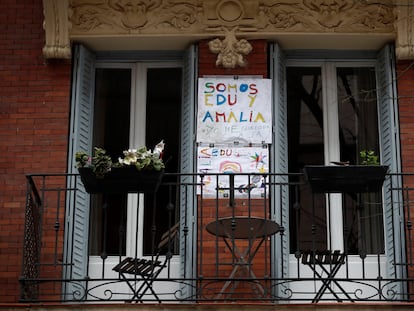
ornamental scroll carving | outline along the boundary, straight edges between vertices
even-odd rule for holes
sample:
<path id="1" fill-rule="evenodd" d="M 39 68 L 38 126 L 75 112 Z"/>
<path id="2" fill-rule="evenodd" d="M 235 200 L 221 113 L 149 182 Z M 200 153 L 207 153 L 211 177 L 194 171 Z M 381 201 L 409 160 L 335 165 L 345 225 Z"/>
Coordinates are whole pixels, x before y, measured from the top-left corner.
<path id="1" fill-rule="evenodd" d="M 73 26 L 72 34 L 116 34 L 120 35 L 135 34 L 157 34 L 176 33 L 183 30 L 195 31 L 199 31 L 196 26 L 199 19 L 199 9 L 200 5 L 195 1 L 176 1 L 154 0 L 98 0 L 92 1 L 76 0 L 72 0 L 71 6 L 73 14 L 70 20 Z"/>
<path id="2" fill-rule="evenodd" d="M 108 6 L 116 13 L 117 21 L 125 27 L 125 28 L 134 29 L 142 27 L 147 24 L 148 20 L 148 16 L 150 12 L 160 7 L 162 3 L 162 0 L 136 1 L 124 0 L 108 0 Z"/>
<path id="3" fill-rule="evenodd" d="M 332 0 L 305 0 L 291 2 L 279 1 L 275 3 L 262 5 L 262 14 L 264 29 L 268 30 L 283 29 L 295 32 L 301 31 L 307 33 L 309 32 L 340 33 L 392 32 L 394 19 L 392 6 L 378 3 L 374 4 L 366 1 Z"/>
<path id="4" fill-rule="evenodd" d="M 216 62 L 216 66 L 222 66 L 225 68 L 234 68 L 237 66 L 243 67 L 247 64 L 243 56 L 249 54 L 252 50 L 252 46 L 248 41 L 244 39 L 238 40 L 234 34 L 234 30 L 231 31 L 226 31 L 225 39 L 221 40 L 217 38 L 209 42 L 208 45 L 211 52 L 218 54 Z"/>
<path id="5" fill-rule="evenodd" d="M 70 58 L 71 52 L 69 34 L 70 25 L 68 19 L 69 12 L 68 11 L 68 4 L 67 0 L 55 1 L 57 0 L 43 0 L 43 8 L 44 20 L 43 27 L 45 31 L 45 45 L 43 48 L 43 55 L 47 58 L 60 58 L 65 59 Z"/>
<path id="6" fill-rule="evenodd" d="M 414 58 L 412 32 L 402 34 L 412 28 L 405 17 L 398 19 L 399 15 L 408 15 L 410 23 L 413 19 L 411 6 L 408 11 L 403 7 L 399 11 L 398 3 L 409 2 L 413 0 L 385 0 L 377 1 L 355 0 L 43 0 L 45 19 L 46 45 L 44 51 L 45 57 L 68 57 L 70 39 L 88 38 L 101 36 L 134 38 L 165 35 L 184 36 L 190 38 L 223 37 L 226 33 L 236 29 L 234 36 L 238 37 L 259 38 L 267 37 L 277 34 L 339 34 L 362 34 L 372 33 L 397 35 L 400 39 L 402 49 Z"/>
<path id="7" fill-rule="evenodd" d="M 413 0 L 400 0 L 397 5 L 396 12 L 397 18 L 396 25 L 398 32 L 396 43 L 396 55 L 398 59 L 414 59 L 414 5 L 411 1 Z"/>
<path id="8" fill-rule="evenodd" d="M 372 3 L 368 1 L 340 0 L 263 0 L 259 1 L 245 0 L 150 0 L 72 0 L 70 6 L 73 13 L 70 19 L 72 26 L 71 34 L 101 34 L 154 33 L 152 34 L 185 32 L 192 33 L 207 33 L 216 31 L 225 27 L 229 30 L 237 26 L 239 32 L 266 31 L 305 32 L 338 32 L 342 33 L 357 32 L 390 32 L 394 30 L 393 26 L 394 18 L 392 5 L 386 5 L 390 0 Z"/>

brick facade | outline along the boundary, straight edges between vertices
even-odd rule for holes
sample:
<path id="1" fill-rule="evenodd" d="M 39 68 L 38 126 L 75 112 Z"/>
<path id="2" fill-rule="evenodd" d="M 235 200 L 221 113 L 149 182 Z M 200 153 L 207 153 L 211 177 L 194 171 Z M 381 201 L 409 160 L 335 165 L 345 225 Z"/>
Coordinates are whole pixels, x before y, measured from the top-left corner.
<path id="1" fill-rule="evenodd" d="M 238 67 L 234 69 L 228 69 L 220 67 L 216 67 L 215 62 L 216 64 L 217 55 L 211 52 L 208 47 L 208 41 L 199 41 L 199 76 L 218 75 L 228 75 L 232 76 L 245 75 L 254 75 L 263 76 L 263 78 L 268 78 L 268 69 L 267 42 L 264 40 L 255 40 L 249 41 L 253 48 L 251 53 L 245 57 L 246 61 L 246 67 Z"/>
<path id="2" fill-rule="evenodd" d="M 26 193 L 25 173 L 64 173 L 66 169 L 70 104 L 71 63 L 67 61 L 45 61 L 42 52 L 44 41 L 42 0 L 1 0 L 0 8 L 0 161 L 0 302 L 17 302 L 19 297 L 19 280 L 22 258 L 22 247 Z M 397 64 L 398 91 L 400 114 L 401 144 L 403 171 L 414 172 L 414 149 L 413 145 L 414 135 L 414 67 L 412 61 L 402 61 Z M 247 67 L 232 69 L 215 68 L 216 55 L 208 50 L 207 41 L 200 41 L 199 46 L 199 75 L 259 75 L 268 78 L 267 45 L 266 40 L 255 40 L 250 42 L 253 46 L 253 52 L 246 57 Z M 414 182 L 409 181 L 408 185 L 414 186 Z"/>
<path id="3" fill-rule="evenodd" d="M 414 97 L 414 61 L 401 61 L 397 63 L 397 89 L 399 109 L 401 154 L 402 168 L 402 172 L 410 173 L 414 172 Z M 414 185 L 414 176 L 410 176 L 404 178 L 404 186 L 413 189 Z M 414 267 L 407 266 L 409 277 L 414 278 Z M 414 215 L 405 214 L 407 223 L 409 221 L 414 222 Z M 410 291 L 412 294 L 414 287 L 414 282 L 410 282 Z M 414 246 L 414 241 L 411 241 L 411 250 Z M 410 241 L 405 242 L 410 244 Z"/>
<path id="4" fill-rule="evenodd" d="M 215 65 L 217 55 L 210 52 L 206 41 L 199 42 L 199 77 L 211 75 L 245 76 L 257 76 L 268 77 L 268 59 L 267 42 L 264 40 L 249 41 L 253 48 L 251 53 L 246 58 L 246 66 L 233 69 L 226 69 Z M 231 262 L 235 260 L 230 252 L 221 239 L 217 239 L 211 234 L 200 232 L 198 249 L 202 249 L 203 256 L 199 256 L 197 273 L 205 278 L 218 278 L 231 274 L 232 270 Z M 204 228 L 210 222 L 216 219 L 218 212 L 218 217 L 230 217 L 234 211 L 235 215 L 241 216 L 246 213 L 246 205 L 251 206 L 252 214 L 249 216 L 266 217 L 262 214 L 265 208 L 269 212 L 269 208 L 264 200 L 254 200 L 246 202 L 236 201 L 234 210 L 228 207 L 228 199 L 221 199 L 217 201 L 214 199 L 209 200 L 204 199 L 202 204 L 198 204 L 199 208 L 198 215 L 200 215 L 198 224 L 199 228 Z M 271 273 L 270 261 L 265 259 L 265 253 L 268 254 L 270 247 L 269 243 L 265 243 L 254 258 L 253 263 L 255 267 L 256 276 L 260 278 Z M 219 282 L 200 281 L 198 285 L 204 294 L 210 291 L 219 292 L 222 287 L 225 286 L 225 281 Z M 242 297 L 254 289 L 257 289 L 257 285 L 240 282 L 235 290 L 234 295 Z M 245 250 L 249 246 L 247 241 L 242 242 L 238 241 L 237 245 L 241 250 Z M 219 258 L 215 257 L 220 254 Z"/>
<path id="5" fill-rule="evenodd" d="M 402 150 L 402 161 L 403 171 L 414 172 L 414 138 L 413 134 L 414 130 L 414 61 L 400 61 L 397 65 L 397 78 L 398 76 L 397 89 L 399 106 L 400 122 L 400 134 Z"/>
<path id="6" fill-rule="evenodd" d="M 71 66 L 70 62 L 56 61 L 46 62 L 42 54 L 44 42 L 42 0 L 18 1 L 5 0 L 0 2 L 0 130 L 0 281 L 0 302 L 17 302 L 19 293 L 18 282 L 21 268 L 26 186 L 25 174 L 37 172 L 65 172 L 66 168 Z"/>

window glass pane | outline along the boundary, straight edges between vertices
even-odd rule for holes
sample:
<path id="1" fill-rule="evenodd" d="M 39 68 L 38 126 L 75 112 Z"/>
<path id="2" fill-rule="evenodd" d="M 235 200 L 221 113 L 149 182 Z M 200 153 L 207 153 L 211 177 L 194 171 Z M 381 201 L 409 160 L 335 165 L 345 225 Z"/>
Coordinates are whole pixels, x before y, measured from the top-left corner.
<path id="1" fill-rule="evenodd" d="M 130 108 L 131 98 L 131 69 L 107 68 L 96 68 L 95 93 L 93 146 L 104 147 L 115 162 L 121 154 L 123 150 L 128 149 L 129 141 Z M 89 251 L 90 255 L 98 255 L 103 256 L 112 255 L 125 254 L 127 194 L 100 195 L 96 194 L 91 196 L 91 205 Z"/>
<path id="2" fill-rule="evenodd" d="M 311 164 L 324 164 L 324 158 L 322 94 L 321 68 L 304 68 L 288 67 L 287 72 L 288 121 L 289 167 L 289 173 L 301 173 L 304 165 Z M 326 249 L 327 238 L 326 229 L 326 219 L 325 198 L 324 194 L 314 194 L 315 209 L 312 205 L 312 195 L 309 186 L 305 184 L 297 190 L 291 187 L 290 196 L 290 220 L 291 252 L 313 248 Z M 290 181 L 297 181 L 297 177 L 291 177 Z"/>
<path id="3" fill-rule="evenodd" d="M 359 67 L 357 68 L 337 68 L 339 125 L 341 158 L 342 161 L 348 161 L 352 164 L 361 164 L 359 153 L 362 150 L 373 150 L 379 156 L 379 143 L 376 84 L 374 67 Z M 344 223 L 344 240 L 347 251 L 351 254 L 375 254 L 384 252 L 382 201 L 381 193 L 371 193 L 369 194 L 346 194 L 343 199 Z"/>
<path id="4" fill-rule="evenodd" d="M 376 92 L 375 73 L 374 68 L 337 68 L 338 94 L 339 128 L 340 133 L 341 161 L 348 161 L 352 164 L 360 164 L 359 157 L 359 151 L 364 150 L 374 150 L 378 155 L 379 149 L 378 122 Z"/>
<path id="5" fill-rule="evenodd" d="M 181 88 L 182 83 L 181 78 L 182 72 L 182 68 L 149 68 L 147 74 L 146 135 L 146 144 L 149 148 L 153 148 L 159 141 L 164 140 L 165 144 L 164 160 L 167 162 L 165 171 L 175 173 L 179 172 L 179 163 L 180 155 L 179 151 L 180 143 L 179 139 L 180 135 L 181 95 Z M 161 234 L 168 230 L 169 221 L 173 224 L 178 220 L 178 199 L 176 194 L 177 190 L 175 187 L 161 186 L 156 195 L 156 201 L 153 205 L 153 195 L 145 195 L 144 230 L 144 254 L 151 254 L 151 241 L 159 241 Z M 154 227 L 156 235 L 152 238 L 151 231 Z M 163 183 L 167 181 L 164 175 Z"/>

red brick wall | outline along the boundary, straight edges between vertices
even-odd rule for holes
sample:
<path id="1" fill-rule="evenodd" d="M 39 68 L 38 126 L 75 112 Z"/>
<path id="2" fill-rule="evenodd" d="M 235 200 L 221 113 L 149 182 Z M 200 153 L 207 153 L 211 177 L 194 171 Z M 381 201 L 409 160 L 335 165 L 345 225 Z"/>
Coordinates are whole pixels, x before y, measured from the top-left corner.
<path id="1" fill-rule="evenodd" d="M 399 112 L 400 122 L 401 153 L 402 163 L 402 172 L 409 173 L 414 173 L 414 61 L 399 61 L 397 64 L 397 79 Z M 410 187 L 412 190 L 414 187 L 414 176 L 412 177 L 406 177 L 404 180 L 404 186 Z M 409 278 L 414 278 L 414 267 L 408 267 Z M 414 283 L 413 281 L 410 287 L 410 292 L 414 294 Z M 405 219 L 408 221 L 414 222 L 414 216 L 411 210 L 411 219 Z M 414 249 L 414 242 L 412 242 L 411 249 Z M 406 212 L 406 218 L 407 216 L 407 210 Z"/>
<path id="2" fill-rule="evenodd" d="M 228 69 L 215 66 L 217 55 L 209 51 L 208 45 L 208 41 L 201 41 L 199 44 L 199 76 L 201 77 L 205 75 L 229 75 L 233 76 L 238 75 L 261 75 L 265 78 L 268 78 L 267 47 L 267 42 L 264 40 L 253 40 L 248 42 L 252 45 L 253 49 L 249 55 L 245 56 L 246 63 L 246 67 L 238 67 L 234 69 Z"/>
<path id="3" fill-rule="evenodd" d="M 207 278 L 225 278 L 231 274 L 233 268 L 230 264 L 233 259 L 230 252 L 221 239 L 217 239 L 204 231 L 205 226 L 217 217 L 216 212 L 220 211 L 219 217 L 231 216 L 231 210 L 228 206 L 228 199 L 222 199 L 217 202 L 213 199 L 200 201 L 198 214 L 203 216 L 199 218 L 199 228 L 203 228 L 201 233 L 199 249 L 202 256 L 199 256 L 198 275 L 202 275 L 204 279 L 198 285 L 203 289 L 199 292 L 204 298 L 209 297 L 216 297 L 214 293 L 218 293 L 225 284 L 225 280 L 222 282 L 209 282 Z M 268 78 L 268 68 L 267 43 L 263 40 L 256 40 L 254 41 L 248 41 L 253 45 L 253 50 L 246 58 L 246 66 L 233 69 L 229 69 L 215 66 L 217 55 L 209 51 L 208 45 L 208 41 L 201 41 L 199 44 L 199 76 L 212 75 L 228 75 L 233 76 L 240 75 L 256 75 Z M 270 261 L 265 259 L 264 253 L 266 248 L 269 253 L 269 243 L 263 244 L 258 253 L 253 259 L 254 272 L 258 278 L 262 277 L 270 271 Z M 251 205 L 253 216 L 264 217 L 263 212 L 263 200 L 255 200 L 244 203 L 237 201 L 236 206 L 235 214 L 240 216 L 248 210 L 247 205 Z M 240 298 L 252 291 L 252 284 L 246 284 L 246 282 L 241 282 L 238 286 L 236 291 Z M 237 241 L 237 245 L 242 251 L 247 248 L 247 243 Z M 219 260 L 215 257 L 219 253 Z M 242 267 L 240 272 L 244 272 Z M 240 275 L 235 275 L 235 277 L 240 277 Z M 227 290 L 231 290 L 231 285 Z M 233 293 L 233 298 L 236 297 Z"/>
<path id="4" fill-rule="evenodd" d="M 398 96 L 400 120 L 401 144 L 402 168 L 402 172 L 414 172 L 414 77 L 414 61 L 400 61 L 397 65 L 398 91 L 397 89 Z M 268 78 L 267 51 L 267 46 L 265 41 L 251 41 L 253 48 L 252 53 L 246 57 L 247 61 L 247 66 L 243 68 L 230 69 L 218 68 L 215 65 L 217 55 L 210 52 L 207 45 L 207 41 L 200 42 L 199 47 L 199 75 L 262 75 Z M 414 188 L 414 177 L 405 180 L 405 185 Z M 409 268 L 409 277 L 414 278 L 414 267 Z M 206 209 L 204 213 L 214 212 Z M 411 222 L 414 222 L 414 216 L 411 216 Z M 414 249 L 414 241 L 410 248 Z M 411 291 L 414 287 L 412 283 Z M 208 242 L 205 247 L 209 246 Z M 204 273 L 209 273 L 205 270 Z"/>
<path id="5" fill-rule="evenodd" d="M 66 171 L 67 146 L 70 95 L 70 61 L 46 61 L 41 54 L 44 41 L 42 6 L 42 0 L 0 0 L 0 167 L 0 302 L 17 302 L 19 293 L 18 280 L 21 270 L 24 217 L 26 187 L 25 174 L 33 172 L 62 173 Z M 402 61 L 398 63 L 398 86 L 401 128 L 401 138 L 403 171 L 414 172 L 414 69 L 413 62 Z M 210 52 L 206 40 L 199 43 L 199 75 L 261 75 L 268 78 L 267 45 L 265 40 L 250 41 L 254 49 L 246 58 L 247 64 L 244 68 L 228 69 L 215 67 L 217 55 Z M 414 270 L 410 276 L 414 278 Z"/>
<path id="6" fill-rule="evenodd" d="M 402 159 L 403 171 L 414 172 L 414 95 L 414 61 L 400 61 L 397 65 L 398 89 L 398 98 L 400 118 L 400 126 L 402 153 Z"/>
<path id="7" fill-rule="evenodd" d="M 16 302 L 18 298 L 18 280 L 21 270 L 26 185 L 25 174 L 36 172 L 65 172 L 66 168 L 71 65 L 68 61 L 47 62 L 41 54 L 44 43 L 42 0 L 1 0 L 0 5 L 0 153 L 0 294 L 0 302 Z"/>

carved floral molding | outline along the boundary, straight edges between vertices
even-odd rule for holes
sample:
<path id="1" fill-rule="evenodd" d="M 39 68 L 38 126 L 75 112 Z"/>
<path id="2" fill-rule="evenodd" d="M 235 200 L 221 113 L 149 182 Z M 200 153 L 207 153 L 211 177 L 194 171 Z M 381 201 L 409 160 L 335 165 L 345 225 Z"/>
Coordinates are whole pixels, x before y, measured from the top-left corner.
<path id="1" fill-rule="evenodd" d="M 217 38 L 211 41 L 208 44 L 210 51 L 218 55 L 216 62 L 216 67 L 221 65 L 225 68 L 234 68 L 237 66 L 243 67 L 247 64 L 243 56 L 248 54 L 252 51 L 252 47 L 250 43 L 245 39 L 237 40 L 234 34 L 234 30 L 232 31 L 226 31 L 225 39 L 221 40 Z"/>
<path id="2" fill-rule="evenodd" d="M 152 34 L 186 32 L 194 33 L 213 32 L 217 28 L 238 26 L 241 32 L 258 31 L 319 32 L 338 32 L 342 33 L 357 32 L 392 32 L 394 19 L 392 6 L 377 4 L 369 4 L 369 1 L 341 0 L 300 0 L 286 1 L 264 0 L 260 1 L 244 0 L 153 0 L 96 0 L 92 1 L 78 0 L 72 0 L 70 4 L 73 14 L 70 19 L 72 25 L 71 34 L 99 34 L 154 33 Z"/>
<path id="3" fill-rule="evenodd" d="M 44 53 L 46 57 L 66 58 L 70 53 L 70 38 L 105 36 L 133 37 L 169 34 L 199 38 L 210 36 L 222 37 L 235 29 L 234 36 L 239 37 L 259 38 L 264 35 L 284 33 L 323 33 L 348 34 L 359 33 L 397 34 L 397 56 L 399 48 L 402 54 L 414 59 L 412 26 L 414 21 L 413 6 L 408 5 L 412 0 L 386 0 L 376 1 L 354 0 L 190 0 L 43 0 L 45 20 L 46 43 Z"/>
<path id="4" fill-rule="evenodd" d="M 396 23 L 397 32 L 398 34 L 396 42 L 396 55 L 397 59 L 414 59 L 414 4 L 412 0 L 398 0 L 398 4 L 395 11 L 397 16 Z"/>
<path id="5" fill-rule="evenodd" d="M 64 58 L 62 59 L 70 58 L 71 53 L 69 35 L 70 26 L 69 22 L 68 5 L 68 0 L 43 0 L 43 6 L 44 20 L 43 27 L 45 31 L 45 45 L 43 48 L 43 55 L 47 58 Z"/>

